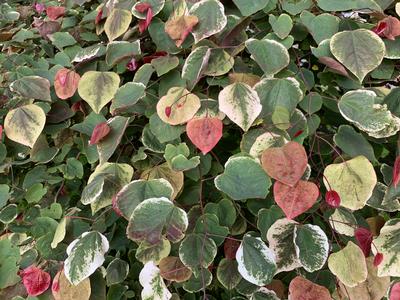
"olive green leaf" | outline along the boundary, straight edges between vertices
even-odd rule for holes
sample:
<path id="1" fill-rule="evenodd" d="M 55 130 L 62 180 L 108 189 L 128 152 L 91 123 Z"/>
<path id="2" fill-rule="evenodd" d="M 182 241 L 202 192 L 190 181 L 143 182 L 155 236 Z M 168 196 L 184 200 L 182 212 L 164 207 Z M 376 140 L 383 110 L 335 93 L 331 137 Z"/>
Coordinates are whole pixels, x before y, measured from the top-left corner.
<path id="1" fill-rule="evenodd" d="M 317 5 L 322 9 L 326 11 L 345 11 L 350 10 L 369 9 L 375 11 L 381 11 L 381 7 L 373 0 L 348 0 L 344 1 L 340 0 L 317 0 Z"/>
<path id="2" fill-rule="evenodd" d="M 132 19 L 132 14 L 128 10 L 115 8 L 110 12 L 112 13 L 108 16 L 104 25 L 104 29 L 109 41 L 112 41 L 123 34 L 128 29 Z"/>
<path id="3" fill-rule="evenodd" d="M 9 139 L 21 144 L 32 148 L 39 137 L 45 125 L 46 120 L 46 116 L 42 108 L 35 104 L 30 104 L 23 106 L 10 110 L 7 114 L 4 121 L 4 127 L 6 135 Z"/>
<path id="4" fill-rule="evenodd" d="M 249 16 L 264 8 L 268 4 L 269 0 L 253 0 L 250 6 L 247 0 L 233 0 L 234 4 L 238 7 L 240 11 L 243 16 Z"/>
<path id="5" fill-rule="evenodd" d="M 372 165 L 366 157 L 362 156 L 358 156 L 350 160 L 340 163 L 328 165 L 324 171 L 324 183 L 327 190 L 334 190 L 339 194 L 341 201 L 341 206 L 354 210 L 360 209 L 364 207 L 367 201 L 371 196 L 374 188 L 377 182 L 377 179 L 375 171 Z"/>
<path id="6" fill-rule="evenodd" d="M 349 241 L 346 247 L 337 252 L 330 255 L 328 259 L 328 266 L 330 271 L 337 276 L 337 277 L 342 283 L 348 287 L 354 287 L 363 282 L 367 279 L 368 272 L 365 257 L 360 247 L 359 247 L 351 241 Z"/>
<path id="7" fill-rule="evenodd" d="M 164 258 L 167 257 L 170 253 L 171 249 L 171 245 L 168 239 L 164 238 L 162 238 L 158 243 L 152 244 L 146 241 L 142 241 L 139 245 L 140 246 L 136 249 L 135 258 L 139 261 L 144 264 L 150 261 L 152 261 L 157 264 Z"/>
<path id="8" fill-rule="evenodd" d="M 362 82 L 366 75 L 380 65 L 385 55 L 385 46 L 381 38 L 370 30 L 361 29 L 350 31 L 343 31 L 335 34 L 330 41 L 330 49 L 333 55 L 347 68 Z"/>
<path id="9" fill-rule="evenodd" d="M 87 102 L 94 112 L 99 113 L 104 106 L 112 100 L 119 87 L 120 81 L 119 75 L 113 72 L 108 72 L 88 71 L 82 76 L 78 86 L 78 92 L 81 97 Z"/>
<path id="10" fill-rule="evenodd" d="M 187 267 L 193 271 L 200 267 L 207 268 L 213 261 L 217 253 L 217 247 L 214 241 L 210 238 L 203 234 L 188 234 L 181 243 L 179 247 L 179 257 L 183 264 Z"/>
<path id="11" fill-rule="evenodd" d="M 275 34 L 281 39 L 285 39 L 289 34 L 292 29 L 293 25 L 293 22 L 290 16 L 286 14 L 282 14 L 278 17 L 274 16 L 273 14 L 269 15 L 269 23 L 270 23 Z"/>
<path id="12" fill-rule="evenodd" d="M 11 83 L 10 86 L 11 91 L 15 92 L 25 98 L 42 100 L 47 101 L 51 101 L 50 90 L 50 83 L 48 79 L 42 77 L 36 76 L 26 76 Z"/>
<path id="13" fill-rule="evenodd" d="M 231 290 L 236 287 L 239 283 L 241 281 L 242 277 L 238 271 L 238 264 L 236 260 L 233 260 L 224 258 L 220 262 L 217 268 L 217 278 L 218 280 L 226 289 Z"/>
<path id="14" fill-rule="evenodd" d="M 310 33 L 313 37 L 317 44 L 321 43 L 324 39 L 329 39 L 335 34 L 339 31 L 339 26 L 340 18 L 330 14 L 326 13 L 321 14 L 317 16 L 310 12 L 305 10 L 301 13 L 300 18 L 301 22 L 305 25 Z"/>

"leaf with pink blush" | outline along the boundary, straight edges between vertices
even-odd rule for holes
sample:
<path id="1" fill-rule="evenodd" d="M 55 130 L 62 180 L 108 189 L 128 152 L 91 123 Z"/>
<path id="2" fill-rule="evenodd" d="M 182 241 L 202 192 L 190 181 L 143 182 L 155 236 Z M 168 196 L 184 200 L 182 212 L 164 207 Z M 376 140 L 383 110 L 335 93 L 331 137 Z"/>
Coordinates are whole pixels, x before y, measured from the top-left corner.
<path id="1" fill-rule="evenodd" d="M 103 122 L 96 125 L 92 133 L 89 143 L 91 145 L 97 144 L 99 142 L 110 133 L 110 128 L 107 122 Z"/>
<path id="2" fill-rule="evenodd" d="M 319 190 L 317 185 L 311 182 L 301 180 L 293 187 L 277 181 L 274 184 L 273 190 L 274 196 L 275 201 L 278 205 L 283 211 L 288 219 L 292 219 L 300 215 L 305 212 L 313 206 L 317 200 L 319 196 Z"/>
<path id="3" fill-rule="evenodd" d="M 72 70 L 70 70 L 66 68 L 61 68 L 56 74 L 54 82 L 54 86 L 56 94 L 59 98 L 64 100 L 69 98 L 73 96 L 77 90 L 80 79 L 80 75 Z"/>
<path id="4" fill-rule="evenodd" d="M 30 266 L 19 273 L 22 278 L 22 281 L 26 289 L 29 296 L 37 296 L 43 293 L 49 288 L 51 280 L 50 274 L 46 272 L 39 268 L 34 266 Z"/>
<path id="5" fill-rule="evenodd" d="M 61 17 L 63 17 L 65 13 L 65 8 L 61 6 L 50 6 L 46 8 L 46 13 L 49 19 L 54 21 Z"/>
<path id="6" fill-rule="evenodd" d="M 368 257 L 370 253 L 371 249 L 372 239 L 373 241 L 373 236 L 371 232 L 367 229 L 362 227 L 360 227 L 355 230 L 355 237 L 359 246 L 363 252 L 366 258 L 367 257 Z"/>
<path id="7" fill-rule="evenodd" d="M 204 155 L 213 149 L 222 137 L 223 125 L 222 121 L 217 118 L 197 118 L 191 120 L 187 123 L 186 130 L 188 136 L 191 141 L 197 148 L 201 150 Z"/>

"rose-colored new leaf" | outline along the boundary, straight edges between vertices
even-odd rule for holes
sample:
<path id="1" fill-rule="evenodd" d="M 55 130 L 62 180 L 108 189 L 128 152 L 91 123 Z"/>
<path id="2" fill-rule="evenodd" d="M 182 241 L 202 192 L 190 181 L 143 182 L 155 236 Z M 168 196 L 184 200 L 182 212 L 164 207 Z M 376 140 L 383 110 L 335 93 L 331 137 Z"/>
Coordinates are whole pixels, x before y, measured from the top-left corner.
<path id="1" fill-rule="evenodd" d="M 19 273 L 22 278 L 22 282 L 26 289 L 29 296 L 37 296 L 45 292 L 50 286 L 51 278 L 49 274 L 41 269 L 34 266 L 30 266 Z"/>
<path id="2" fill-rule="evenodd" d="M 97 144 L 102 139 L 107 136 L 110 131 L 110 127 L 109 126 L 106 122 L 103 122 L 96 125 L 92 133 L 89 143 L 90 145 Z"/>
<path id="3" fill-rule="evenodd" d="M 56 20 L 61 17 L 64 16 L 65 12 L 65 8 L 60 6 L 50 6 L 46 8 L 46 13 L 50 20 Z"/>
<path id="4" fill-rule="evenodd" d="M 398 283 L 395 283 L 392 287 L 390 291 L 390 296 L 389 300 L 399 300 L 400 298 L 400 282 L 396 282 Z"/>
<path id="5" fill-rule="evenodd" d="M 198 118 L 188 121 L 186 128 L 187 134 L 192 143 L 205 154 L 212 150 L 222 137 L 223 125 L 222 121 L 217 118 Z"/>
<path id="6" fill-rule="evenodd" d="M 139 28 L 139 32 L 142 33 L 147 29 L 150 24 L 153 17 L 153 12 L 151 7 L 147 9 L 146 19 L 144 20 L 139 20 L 138 24 Z"/>
<path id="7" fill-rule="evenodd" d="M 400 180 L 400 156 L 397 156 L 394 164 L 393 171 L 393 184 L 396 188 Z"/>
<path id="8" fill-rule="evenodd" d="M 377 267 L 382 263 L 384 257 L 382 253 L 377 253 L 374 258 L 373 264 L 376 268 Z"/>
<path id="9" fill-rule="evenodd" d="M 288 219 L 292 219 L 300 215 L 312 207 L 317 200 L 319 195 L 319 190 L 317 185 L 311 182 L 303 181 L 301 180 L 293 187 L 280 182 L 276 181 L 273 188 L 274 198 L 279 207 L 282 209 Z"/>
<path id="10" fill-rule="evenodd" d="M 360 227 L 355 230 L 355 237 L 359 246 L 363 252 L 366 258 L 367 257 L 368 257 L 370 253 L 371 249 L 372 239 L 373 241 L 373 236 L 371 232 L 367 229 L 362 227 Z"/>
<path id="11" fill-rule="evenodd" d="M 198 18 L 195 16 L 191 16 L 183 15 L 178 17 L 168 20 L 165 25 L 165 31 L 171 38 L 171 39 L 175 41 L 177 47 L 180 47 L 187 37 L 192 30 L 194 26 L 196 26 L 198 22 Z"/>
<path id="12" fill-rule="evenodd" d="M 57 95 L 60 99 L 67 99 L 73 96 L 77 89 L 79 84 L 80 76 L 79 74 L 73 71 L 66 68 L 62 68 L 57 72 L 55 77 L 54 84 L 55 91 Z"/>
<path id="13" fill-rule="evenodd" d="M 296 276 L 290 283 L 289 288 L 289 299 L 292 300 L 330 300 L 332 299 L 328 289 L 326 287 L 316 284 L 311 281 L 304 278 L 300 276 Z"/>
<path id="14" fill-rule="evenodd" d="M 339 195 L 336 191 L 332 190 L 328 191 L 327 191 L 325 195 L 325 200 L 328 205 L 334 208 L 338 208 L 340 205 L 341 200 Z"/>
<path id="15" fill-rule="evenodd" d="M 269 176 L 293 188 L 303 175 L 306 169 L 308 160 L 306 152 L 303 146 L 296 142 L 290 142 L 281 147 L 272 147 L 267 149 L 263 152 L 261 160 L 263 168 Z"/>
<path id="16" fill-rule="evenodd" d="M 377 26 L 373 29 L 374 32 L 380 36 L 391 40 L 395 40 L 396 36 L 400 36 L 400 22 L 397 18 L 392 16 L 388 16 L 379 22 Z"/>

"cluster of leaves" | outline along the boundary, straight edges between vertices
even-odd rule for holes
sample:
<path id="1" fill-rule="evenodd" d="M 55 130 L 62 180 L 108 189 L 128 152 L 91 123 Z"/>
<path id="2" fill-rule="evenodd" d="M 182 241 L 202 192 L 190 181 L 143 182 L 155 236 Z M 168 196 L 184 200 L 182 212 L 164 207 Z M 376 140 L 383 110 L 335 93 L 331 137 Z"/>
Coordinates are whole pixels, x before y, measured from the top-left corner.
<path id="1" fill-rule="evenodd" d="M 295 300 L 358 299 L 400 299 L 400 141 L 397 136 L 400 129 L 400 19 L 400 4 L 393 0 L 77 0 L 30 2 L 23 0 L 0 2 L 0 92 L 0 299 L 108 300 L 129 299 L 288 299 Z"/>

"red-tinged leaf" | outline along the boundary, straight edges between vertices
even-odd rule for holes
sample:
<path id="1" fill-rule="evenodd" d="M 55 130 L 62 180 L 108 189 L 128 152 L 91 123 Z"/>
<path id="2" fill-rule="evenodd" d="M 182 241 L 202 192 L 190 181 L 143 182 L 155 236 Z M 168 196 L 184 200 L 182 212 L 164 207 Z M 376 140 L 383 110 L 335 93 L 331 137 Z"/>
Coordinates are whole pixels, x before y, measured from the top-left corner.
<path id="1" fill-rule="evenodd" d="M 155 52 L 154 54 L 147 56 L 143 57 L 143 63 L 152 63 L 150 62 L 154 59 L 168 55 L 168 53 L 163 51 L 158 51 L 160 52 Z"/>
<path id="2" fill-rule="evenodd" d="M 64 68 L 62 68 L 57 72 L 55 77 L 54 84 L 55 91 L 57 95 L 60 99 L 67 99 L 73 96 L 77 89 L 79 84 L 80 76 L 79 74 L 71 70 Z"/>
<path id="3" fill-rule="evenodd" d="M 400 282 L 395 283 L 391 288 L 390 291 L 390 296 L 389 300 L 399 300 L 400 298 Z"/>
<path id="4" fill-rule="evenodd" d="M 387 27 L 387 23 L 382 21 L 378 23 L 377 26 L 372 29 L 373 32 L 380 36 L 382 36 Z"/>
<path id="5" fill-rule="evenodd" d="M 373 30 L 375 33 L 382 37 L 384 37 L 391 40 L 395 40 L 396 36 L 400 36 L 400 22 L 397 18 L 392 16 L 388 16 L 378 23 L 378 24 Z"/>
<path id="6" fill-rule="evenodd" d="M 340 75 L 347 77 L 349 77 L 349 75 L 347 71 L 343 65 L 339 62 L 333 58 L 329 57 L 320 57 L 319 60 L 322 64 L 326 65 L 327 67 L 331 69 L 331 71 Z"/>
<path id="7" fill-rule="evenodd" d="M 47 35 L 52 34 L 59 31 L 61 27 L 61 25 L 59 22 L 55 21 L 44 21 L 38 18 L 34 18 L 34 22 L 31 24 L 35 27 L 36 27 L 42 37 L 48 39 Z"/>
<path id="8" fill-rule="evenodd" d="M 167 106 L 165 109 L 165 115 L 169 118 L 171 114 L 172 110 L 171 106 Z"/>
<path id="9" fill-rule="evenodd" d="M 377 267 L 382 263 L 383 259 L 384 258 L 382 253 L 377 253 L 374 258 L 374 259 L 373 263 L 375 267 Z"/>
<path id="10" fill-rule="evenodd" d="M 170 36 L 172 40 L 174 40 L 177 47 L 180 47 L 185 40 L 189 34 L 191 32 L 192 32 L 194 26 L 196 26 L 198 22 L 198 18 L 195 16 L 191 16 L 183 15 L 178 17 L 168 20 L 165 25 L 165 32 Z"/>
<path id="11" fill-rule="evenodd" d="M 103 9 L 100 9 L 97 14 L 95 19 L 95 23 L 96 25 L 100 23 L 102 19 L 103 15 Z"/>
<path id="12" fill-rule="evenodd" d="M 135 10 L 139 12 L 140 13 L 144 13 L 153 6 L 150 5 L 152 4 L 146 3 L 140 3 L 135 6 Z"/>
<path id="13" fill-rule="evenodd" d="M 46 6 L 42 3 L 35 3 L 34 2 L 33 7 L 38 14 L 39 14 L 43 13 L 46 9 Z"/>
<path id="14" fill-rule="evenodd" d="M 0 140 L 2 138 L 3 128 L 2 124 L 1 126 L 0 124 Z"/>
<path id="15" fill-rule="evenodd" d="M 103 122 L 96 125 L 93 131 L 90 139 L 89 144 L 92 145 L 99 143 L 103 138 L 107 136 L 110 131 L 110 128 L 107 122 Z"/>
<path id="16" fill-rule="evenodd" d="M 355 237 L 357 241 L 359 246 L 363 252 L 366 258 L 367 257 L 368 257 L 370 253 L 371 249 L 372 239 L 373 241 L 373 236 L 371 232 L 367 229 L 362 227 L 360 227 L 355 230 Z"/>
<path id="17" fill-rule="evenodd" d="M 283 211 L 288 219 L 292 219 L 300 215 L 312 207 L 317 200 L 319 196 L 319 190 L 317 185 L 311 182 L 305 181 L 300 180 L 294 187 L 292 187 L 278 181 L 275 182 L 273 187 L 274 197 L 275 201 L 278 205 Z"/>
<path id="18" fill-rule="evenodd" d="M 393 171 L 393 179 L 392 177 L 393 184 L 396 188 L 400 180 L 400 156 L 397 156 L 394 164 Z"/>
<path id="19" fill-rule="evenodd" d="M 263 152 L 261 160 L 263 168 L 269 176 L 293 188 L 303 175 L 306 169 L 308 160 L 306 152 L 303 146 L 296 142 L 290 142 L 281 147 L 272 147 L 267 149 Z"/>
<path id="20" fill-rule="evenodd" d="M 229 238 L 226 238 L 224 244 L 224 252 L 225 258 L 232 260 L 236 259 L 236 253 L 240 245 L 240 242 Z"/>
<path id="21" fill-rule="evenodd" d="M 303 133 L 303 130 L 300 130 L 296 132 L 293 137 L 295 138 L 299 136 Z"/>
<path id="22" fill-rule="evenodd" d="M 341 200 L 339 195 L 336 191 L 332 190 L 328 191 L 327 191 L 325 195 L 325 200 L 328 205 L 333 208 L 337 208 L 340 206 Z"/>
<path id="23" fill-rule="evenodd" d="M 19 273 L 22 278 L 22 281 L 27 291 L 29 296 L 37 296 L 43 293 L 49 288 L 51 279 L 49 273 L 45 272 L 39 268 L 34 266 L 30 266 Z"/>
<path id="24" fill-rule="evenodd" d="M 85 113 L 83 105 L 83 102 L 81 101 L 77 101 L 79 102 L 75 102 L 71 107 L 71 109 L 73 112 L 82 111 L 80 112 Z"/>
<path id="25" fill-rule="evenodd" d="M 332 300 L 329 291 L 326 287 L 316 284 L 300 276 L 296 276 L 290 283 L 289 288 L 289 299 L 294 300 Z"/>
<path id="26" fill-rule="evenodd" d="M 221 120 L 217 118 L 198 118 L 190 120 L 187 124 L 186 131 L 188 136 L 192 143 L 205 154 L 212 150 L 222 137 L 223 128 L 223 124 Z"/>
<path id="27" fill-rule="evenodd" d="M 133 72 L 134 71 L 137 69 L 138 65 L 135 59 L 133 57 L 128 63 L 126 67 L 127 67 L 128 70 Z"/>
<path id="28" fill-rule="evenodd" d="M 139 32 L 142 33 L 147 29 L 150 24 L 153 17 L 153 12 L 151 8 L 150 7 L 147 11 L 146 19 L 144 20 L 139 20 L 139 24 L 138 22 L 139 28 Z"/>
<path id="29" fill-rule="evenodd" d="M 117 204 L 117 195 L 115 195 L 112 199 L 112 207 L 114 211 L 118 216 L 123 217 L 122 211 L 119 208 Z"/>
<path id="30" fill-rule="evenodd" d="M 59 280 L 62 270 L 58 272 L 53 279 L 52 286 L 52 293 L 55 294 L 53 293 L 58 293 L 60 288 L 59 281 Z"/>
<path id="31" fill-rule="evenodd" d="M 46 13 L 50 20 L 56 20 L 59 18 L 64 16 L 65 12 L 65 8 L 61 6 L 50 6 L 46 8 Z"/>

